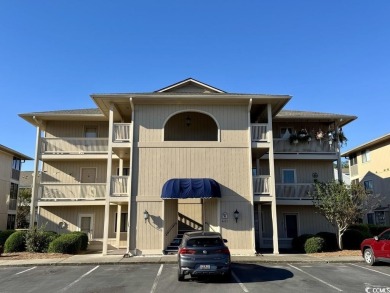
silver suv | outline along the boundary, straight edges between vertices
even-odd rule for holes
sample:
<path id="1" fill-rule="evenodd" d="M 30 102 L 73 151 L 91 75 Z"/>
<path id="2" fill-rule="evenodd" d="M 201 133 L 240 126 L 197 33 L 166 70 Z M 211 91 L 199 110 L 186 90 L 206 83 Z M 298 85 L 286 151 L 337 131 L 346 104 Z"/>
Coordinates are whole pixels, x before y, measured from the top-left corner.
<path id="1" fill-rule="evenodd" d="M 204 232 L 200 231 L 198 232 L 188 232 L 184 234 L 178 252 L 178 281 L 183 281 L 186 275 L 194 276 L 215 275 L 223 276 L 230 279 L 231 269 L 231 260 L 229 248 L 225 244 L 228 240 L 223 239 L 220 233 L 212 232 Z"/>

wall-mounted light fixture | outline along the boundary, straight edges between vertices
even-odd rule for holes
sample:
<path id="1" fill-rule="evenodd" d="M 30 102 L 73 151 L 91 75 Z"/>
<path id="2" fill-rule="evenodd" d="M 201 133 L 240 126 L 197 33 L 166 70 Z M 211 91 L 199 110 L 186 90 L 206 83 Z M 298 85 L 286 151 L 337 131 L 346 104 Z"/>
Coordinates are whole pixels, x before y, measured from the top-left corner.
<path id="1" fill-rule="evenodd" d="M 191 125 L 191 119 L 188 115 L 185 120 L 187 128 L 188 127 Z"/>
<path id="2" fill-rule="evenodd" d="M 146 224 L 146 220 L 147 221 L 149 217 L 149 213 L 145 210 L 143 214 L 143 216 Z"/>
<path id="3" fill-rule="evenodd" d="M 234 214 L 234 217 L 237 224 L 237 221 L 239 217 L 239 213 L 237 209 L 236 209 L 233 214 Z"/>

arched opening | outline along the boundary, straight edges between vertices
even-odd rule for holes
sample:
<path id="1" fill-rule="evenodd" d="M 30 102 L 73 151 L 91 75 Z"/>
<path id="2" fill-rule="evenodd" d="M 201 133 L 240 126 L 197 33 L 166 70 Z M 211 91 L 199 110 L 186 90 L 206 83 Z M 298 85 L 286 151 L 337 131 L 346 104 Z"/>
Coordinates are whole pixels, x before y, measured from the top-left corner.
<path id="1" fill-rule="evenodd" d="M 218 127 L 216 123 L 213 118 L 206 114 L 198 112 L 182 112 L 171 116 L 166 123 L 164 129 L 164 141 L 218 141 Z"/>

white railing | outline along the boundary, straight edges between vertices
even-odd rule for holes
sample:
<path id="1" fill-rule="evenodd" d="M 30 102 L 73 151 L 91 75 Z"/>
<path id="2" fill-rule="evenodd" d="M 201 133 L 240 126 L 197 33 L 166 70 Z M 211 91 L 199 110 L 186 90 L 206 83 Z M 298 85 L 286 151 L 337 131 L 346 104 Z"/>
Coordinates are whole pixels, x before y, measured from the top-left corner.
<path id="1" fill-rule="evenodd" d="M 104 199 L 105 197 L 106 183 L 90 183 L 68 184 L 45 183 L 40 185 L 39 192 L 39 198 L 42 200 L 63 200 L 92 199 Z"/>
<path id="2" fill-rule="evenodd" d="M 256 142 L 257 141 L 268 142 L 267 128 L 267 124 L 261 124 L 257 123 L 255 124 L 251 124 L 251 135 L 252 141 Z"/>
<path id="3" fill-rule="evenodd" d="M 42 138 L 41 151 L 42 154 L 85 154 L 108 153 L 108 138 Z"/>
<path id="4" fill-rule="evenodd" d="M 270 193 L 269 184 L 269 180 L 270 176 L 268 175 L 261 175 L 259 176 L 253 176 L 253 189 L 254 195 L 264 194 L 268 194 Z"/>
<path id="5" fill-rule="evenodd" d="M 112 176 L 111 179 L 111 196 L 128 196 L 128 186 L 129 176 Z"/>
<path id="6" fill-rule="evenodd" d="M 312 195 L 314 191 L 314 186 L 312 183 L 308 183 L 286 184 L 278 184 L 277 182 L 276 187 L 276 195 L 277 199 L 310 199 L 313 197 Z"/>
<path id="7" fill-rule="evenodd" d="M 131 123 L 114 123 L 113 132 L 113 142 L 129 142 L 131 141 L 130 134 Z"/>
<path id="8" fill-rule="evenodd" d="M 288 139 L 274 139 L 273 142 L 274 152 L 309 152 L 316 153 L 320 152 L 325 153 L 330 153 L 328 152 L 334 153 L 335 151 L 335 143 L 331 144 L 331 145 L 326 141 L 313 139 L 309 142 L 299 142 L 295 144 L 290 142 Z"/>

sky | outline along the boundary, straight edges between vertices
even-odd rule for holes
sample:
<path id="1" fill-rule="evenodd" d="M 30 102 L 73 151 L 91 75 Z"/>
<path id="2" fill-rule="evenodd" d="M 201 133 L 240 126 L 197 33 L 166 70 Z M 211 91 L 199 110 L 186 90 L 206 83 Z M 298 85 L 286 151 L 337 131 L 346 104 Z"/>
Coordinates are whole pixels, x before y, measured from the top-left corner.
<path id="1" fill-rule="evenodd" d="M 359 118 L 343 128 L 348 141 L 341 151 L 346 151 L 390 132 L 390 0 L 334 0 L 263 0 L 234 1 L 228 0 L 198 1 L 150 1 L 49 0 L 45 1 L 0 0 L 0 123 L 1 127 L 0 144 L 34 158 L 36 128 L 19 117 L 20 113 L 96 107 L 89 95 L 95 93 L 151 92 L 190 77 L 228 92 L 255 94 L 287 94 L 293 97 L 284 109 L 355 115 Z M 26 162 L 22 170 L 33 170 L 33 162 Z"/>

